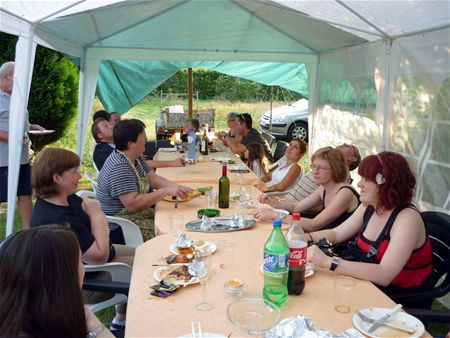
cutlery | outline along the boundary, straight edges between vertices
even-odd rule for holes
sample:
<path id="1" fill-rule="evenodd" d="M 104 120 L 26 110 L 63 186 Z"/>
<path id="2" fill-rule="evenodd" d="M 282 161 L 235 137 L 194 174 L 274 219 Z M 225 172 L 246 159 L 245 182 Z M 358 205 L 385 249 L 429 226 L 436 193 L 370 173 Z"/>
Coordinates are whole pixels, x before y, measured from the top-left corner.
<path id="1" fill-rule="evenodd" d="M 175 200 L 175 203 L 174 208 L 178 208 L 178 204 L 179 200 L 178 195 Z"/>
<path id="2" fill-rule="evenodd" d="M 193 322 L 191 322 L 191 326 L 192 336 L 193 338 L 197 338 L 196 337 L 195 327 Z"/>
<path id="3" fill-rule="evenodd" d="M 394 308 L 390 310 L 383 316 L 374 322 L 368 329 L 368 333 L 371 333 L 381 326 L 385 325 L 385 322 L 390 318 L 402 308 L 402 306 L 403 305 L 399 304 L 394 307 Z"/>
<path id="4" fill-rule="evenodd" d="M 203 338 L 202 330 L 201 325 L 200 321 L 199 323 L 198 321 L 198 330 L 199 336 L 198 334 L 199 338 Z"/>
<path id="5" fill-rule="evenodd" d="M 416 330 L 412 328 L 401 325 L 399 325 L 393 322 L 387 321 L 386 321 L 382 324 L 385 326 L 400 330 L 401 331 L 406 332 L 411 334 L 415 332 Z M 374 323 L 379 321 L 367 316 L 360 311 L 359 310 L 356 314 L 361 320 L 367 323 Z"/>

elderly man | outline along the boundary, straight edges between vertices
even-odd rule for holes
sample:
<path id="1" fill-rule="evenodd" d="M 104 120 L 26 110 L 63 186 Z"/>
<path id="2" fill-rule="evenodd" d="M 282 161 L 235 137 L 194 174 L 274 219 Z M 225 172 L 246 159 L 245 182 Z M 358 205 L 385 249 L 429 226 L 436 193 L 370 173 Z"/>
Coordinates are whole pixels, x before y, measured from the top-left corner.
<path id="1" fill-rule="evenodd" d="M 253 142 L 260 143 L 264 148 L 265 154 L 268 160 L 271 162 L 273 161 L 273 157 L 268 144 L 262 136 L 256 129 L 252 127 L 252 119 L 251 115 L 247 113 L 244 113 L 237 116 L 236 122 L 236 130 L 238 134 L 242 135 L 242 138 L 239 143 L 235 140 L 228 136 L 225 136 L 225 142 L 232 152 L 236 154 L 243 155 L 246 150 L 246 145 Z"/>
<path id="2" fill-rule="evenodd" d="M 109 156 L 113 151 L 115 147 L 113 139 L 113 132 L 114 124 L 110 121 L 108 121 L 103 118 L 97 118 L 94 122 L 91 128 L 91 131 L 94 139 L 97 143 L 94 150 L 93 155 L 93 159 L 96 167 L 99 171 L 103 167 L 104 163 Z M 146 161 L 149 166 L 153 168 L 174 167 L 179 167 L 184 166 L 184 162 L 181 158 L 177 158 L 177 159 L 166 161 L 148 160 Z"/>
<path id="3" fill-rule="evenodd" d="M 0 203 L 7 201 L 7 197 L 8 187 L 7 183 L 8 179 L 8 147 L 9 129 L 10 107 L 10 101 L 13 87 L 14 67 L 14 62 L 6 62 L 0 68 Z M 29 228 L 32 211 L 32 202 L 31 197 L 32 193 L 29 160 L 29 150 L 30 142 L 26 133 L 23 138 L 23 144 L 21 152 L 19 179 L 17 191 L 19 211 L 24 229 Z M 32 130 L 44 130 L 44 128 L 36 124 L 29 124 L 28 119 L 28 111 L 24 127 L 25 132 Z"/>
<path id="4" fill-rule="evenodd" d="M 132 119 L 119 121 L 115 126 L 113 132 L 113 137 L 116 148 L 106 160 L 99 174 L 98 182 L 97 197 L 101 204 L 103 212 L 108 215 L 118 215 L 134 222 L 140 227 L 146 240 L 152 238 L 154 235 L 152 206 L 166 196 L 172 196 L 185 197 L 192 189 L 167 180 L 157 175 L 148 165 L 143 157 L 147 140 L 145 132 L 145 126 L 140 120 Z M 148 192 L 150 187 L 155 191 Z"/>
<path id="5" fill-rule="evenodd" d="M 320 186 L 314 181 L 312 171 L 307 175 L 303 176 L 289 192 L 285 200 L 288 202 L 292 202 L 299 201 L 310 195 L 314 191 Z M 361 160 L 361 157 L 358 148 L 352 145 L 346 144 L 345 143 L 336 147 L 336 148 L 342 151 L 347 162 L 349 167 L 349 171 L 352 171 L 357 168 Z M 350 182 L 351 183 L 351 178 L 349 178 Z"/>

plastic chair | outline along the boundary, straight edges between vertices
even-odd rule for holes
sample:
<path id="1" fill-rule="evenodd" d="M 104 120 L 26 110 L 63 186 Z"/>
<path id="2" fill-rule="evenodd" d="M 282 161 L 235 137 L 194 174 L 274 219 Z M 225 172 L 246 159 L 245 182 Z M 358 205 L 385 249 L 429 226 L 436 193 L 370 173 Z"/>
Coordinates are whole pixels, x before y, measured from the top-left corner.
<path id="1" fill-rule="evenodd" d="M 427 232 L 431 242 L 433 254 L 433 268 L 436 284 L 434 289 L 430 291 L 426 291 L 418 293 L 401 295 L 392 297 L 397 303 L 402 303 L 402 301 L 423 301 L 432 300 L 444 296 L 450 292 L 450 216 L 444 213 L 431 211 L 421 212 L 421 214 L 426 226 Z M 442 311 L 426 309 L 412 308 L 406 308 L 405 310 L 425 322 L 450 322 L 450 310 Z"/>
<path id="2" fill-rule="evenodd" d="M 276 145 L 275 152 L 274 150 L 273 160 L 274 162 L 278 161 L 282 156 L 283 158 L 286 149 L 289 145 L 287 142 L 279 140 Z"/>
<path id="3" fill-rule="evenodd" d="M 97 182 L 97 178 L 98 178 L 96 174 L 89 171 L 85 171 L 84 173 L 86 177 L 90 182 L 92 186 L 95 193 L 97 192 L 98 183 Z"/>
<path id="4" fill-rule="evenodd" d="M 111 281 L 107 281 L 92 279 L 86 279 L 83 284 L 83 289 L 93 291 L 113 292 L 113 297 L 98 303 L 91 304 L 87 303 L 88 308 L 94 313 L 114 305 L 126 302 L 131 278 L 132 268 L 127 264 L 116 262 L 113 262 L 100 265 L 85 265 L 86 272 L 107 272 L 111 277 Z"/>
<path id="5" fill-rule="evenodd" d="M 89 198 L 96 199 L 96 193 L 90 190 L 80 190 L 76 192 L 77 195 L 82 198 Z"/>
<path id="6" fill-rule="evenodd" d="M 274 141 L 275 141 L 275 137 L 272 135 L 263 131 L 262 130 L 261 134 L 265 140 L 266 140 L 269 145 L 270 150 L 272 146 Z"/>
<path id="7" fill-rule="evenodd" d="M 133 247 L 137 247 L 142 244 L 143 244 L 143 240 L 142 233 L 140 229 L 136 224 L 129 220 L 123 218 L 112 216 L 107 216 L 108 222 L 119 224 L 122 229 L 125 241 L 125 245 Z"/>

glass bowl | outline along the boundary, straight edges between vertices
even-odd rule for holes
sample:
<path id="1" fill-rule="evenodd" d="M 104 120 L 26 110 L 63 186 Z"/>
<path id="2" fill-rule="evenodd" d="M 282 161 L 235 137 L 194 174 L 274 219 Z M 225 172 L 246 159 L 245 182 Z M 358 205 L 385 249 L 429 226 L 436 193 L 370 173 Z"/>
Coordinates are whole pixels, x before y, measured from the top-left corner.
<path id="1" fill-rule="evenodd" d="M 281 314 L 279 309 L 272 303 L 261 298 L 240 298 L 228 305 L 227 312 L 227 316 L 231 322 L 251 335 L 259 336 L 262 335 L 269 330 L 279 322 Z"/>

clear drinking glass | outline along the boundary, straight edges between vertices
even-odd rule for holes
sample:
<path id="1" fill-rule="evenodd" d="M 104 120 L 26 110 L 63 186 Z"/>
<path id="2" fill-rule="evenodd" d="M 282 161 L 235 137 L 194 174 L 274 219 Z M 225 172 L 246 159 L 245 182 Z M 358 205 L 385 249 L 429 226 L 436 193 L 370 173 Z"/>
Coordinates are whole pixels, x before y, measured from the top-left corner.
<path id="1" fill-rule="evenodd" d="M 169 217 L 170 231 L 174 236 L 174 237 L 178 238 L 183 231 L 184 225 L 184 216 L 181 214 L 170 214 Z"/>
<path id="2" fill-rule="evenodd" d="M 197 255 L 193 261 L 193 265 L 202 287 L 202 302 L 195 304 L 196 309 L 202 311 L 208 311 L 214 308 L 213 304 L 207 302 L 206 295 L 206 291 L 208 279 L 210 273 L 211 265 L 211 254 L 205 254 L 203 255 Z"/>

